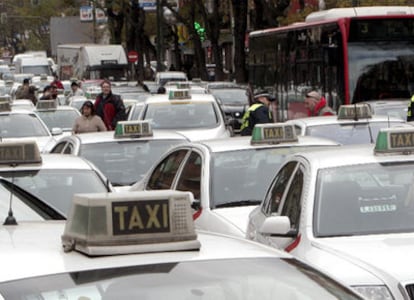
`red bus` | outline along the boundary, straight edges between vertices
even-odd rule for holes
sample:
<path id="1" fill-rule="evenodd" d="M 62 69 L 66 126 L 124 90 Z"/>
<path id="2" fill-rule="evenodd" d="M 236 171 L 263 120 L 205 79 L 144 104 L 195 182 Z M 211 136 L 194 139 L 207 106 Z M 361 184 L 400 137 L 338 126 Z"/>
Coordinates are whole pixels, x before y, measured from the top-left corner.
<path id="1" fill-rule="evenodd" d="M 367 7 L 339 8 L 311 13 L 304 22 L 276 28 L 250 32 L 249 37 L 249 52 L 248 56 L 249 74 L 249 82 L 253 88 L 264 88 L 272 91 L 278 101 L 277 114 L 277 121 L 302 117 L 307 114 L 303 104 L 304 95 L 311 90 L 317 90 L 326 98 L 331 107 L 337 109 L 340 105 L 380 99 L 409 99 L 414 92 L 414 7 L 404 6 L 375 6 Z"/>

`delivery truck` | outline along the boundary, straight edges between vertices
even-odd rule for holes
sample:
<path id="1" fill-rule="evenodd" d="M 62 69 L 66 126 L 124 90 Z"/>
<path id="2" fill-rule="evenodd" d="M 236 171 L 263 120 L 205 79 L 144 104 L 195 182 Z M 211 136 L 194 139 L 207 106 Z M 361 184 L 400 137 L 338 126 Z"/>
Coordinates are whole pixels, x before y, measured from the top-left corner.
<path id="1" fill-rule="evenodd" d="M 59 76 L 61 80 L 68 80 L 72 78 L 83 79 L 104 79 L 104 78 L 116 81 L 125 80 L 127 79 L 128 69 L 128 64 L 126 54 L 124 48 L 120 45 L 85 44 L 62 44 L 57 46 L 57 61 L 59 68 Z"/>

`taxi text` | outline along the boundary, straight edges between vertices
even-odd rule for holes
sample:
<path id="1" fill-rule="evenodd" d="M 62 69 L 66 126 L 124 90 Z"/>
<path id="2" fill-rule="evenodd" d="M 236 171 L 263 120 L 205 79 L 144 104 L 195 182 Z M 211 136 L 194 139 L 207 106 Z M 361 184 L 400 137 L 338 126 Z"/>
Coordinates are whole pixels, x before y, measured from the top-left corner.
<path id="1" fill-rule="evenodd" d="M 414 133 L 410 132 L 400 132 L 398 133 L 392 133 L 390 134 L 390 138 L 391 148 L 399 148 L 414 147 Z"/>
<path id="2" fill-rule="evenodd" d="M 116 235 L 126 234 L 149 233 L 170 232 L 169 211 L 169 200 L 149 200 L 147 201 L 139 201 L 117 202 L 112 204 L 113 234 Z"/>

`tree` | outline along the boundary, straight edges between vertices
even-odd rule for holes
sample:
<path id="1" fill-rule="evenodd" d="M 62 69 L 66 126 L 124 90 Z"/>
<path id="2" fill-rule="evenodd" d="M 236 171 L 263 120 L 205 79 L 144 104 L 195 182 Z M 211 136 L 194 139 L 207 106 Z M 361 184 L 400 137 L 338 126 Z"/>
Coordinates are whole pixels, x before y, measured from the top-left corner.
<path id="1" fill-rule="evenodd" d="M 245 46 L 245 37 L 247 30 L 247 10 L 248 0 L 232 0 L 233 15 L 238 17 L 234 19 L 234 37 L 235 35 L 234 44 L 234 56 L 235 78 L 238 83 L 247 81 L 246 59 Z"/>

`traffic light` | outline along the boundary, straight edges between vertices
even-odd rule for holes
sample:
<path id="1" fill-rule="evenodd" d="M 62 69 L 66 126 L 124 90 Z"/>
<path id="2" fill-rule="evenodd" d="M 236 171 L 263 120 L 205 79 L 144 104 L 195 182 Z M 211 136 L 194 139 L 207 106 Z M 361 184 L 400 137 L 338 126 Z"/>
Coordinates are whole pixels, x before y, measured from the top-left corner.
<path id="1" fill-rule="evenodd" d="M 204 28 L 199 24 L 201 23 L 195 22 L 194 23 L 194 27 L 196 31 L 199 36 L 201 41 L 204 41 L 206 37 L 205 36 L 205 28 Z"/>

